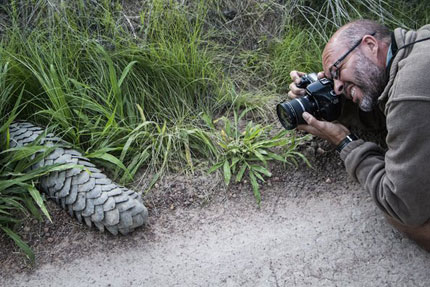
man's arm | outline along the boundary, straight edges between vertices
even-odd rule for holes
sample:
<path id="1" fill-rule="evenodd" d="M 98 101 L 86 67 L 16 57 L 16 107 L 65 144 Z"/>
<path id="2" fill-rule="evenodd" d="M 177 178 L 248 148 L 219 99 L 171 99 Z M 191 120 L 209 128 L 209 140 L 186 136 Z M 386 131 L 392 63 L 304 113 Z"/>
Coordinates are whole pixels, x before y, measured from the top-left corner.
<path id="1" fill-rule="evenodd" d="M 430 101 L 403 100 L 398 102 L 394 101 L 387 106 L 387 142 L 388 150 L 385 155 L 381 148 L 375 144 L 359 140 L 348 144 L 341 153 L 341 157 L 344 161 L 348 173 L 362 184 L 371 195 L 379 207 L 389 215 L 408 225 L 420 225 L 426 222 L 430 216 L 430 119 L 428 115 L 430 108 Z"/>

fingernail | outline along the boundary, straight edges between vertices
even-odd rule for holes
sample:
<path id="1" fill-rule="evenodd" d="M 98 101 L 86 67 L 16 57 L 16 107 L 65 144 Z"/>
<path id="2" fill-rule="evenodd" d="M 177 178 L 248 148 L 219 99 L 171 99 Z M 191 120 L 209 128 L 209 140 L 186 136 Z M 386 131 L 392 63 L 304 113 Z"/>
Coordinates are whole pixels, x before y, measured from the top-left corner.
<path id="1" fill-rule="evenodd" d="M 310 120 L 310 114 L 306 112 L 305 111 L 302 115 L 303 119 L 305 119 L 307 121 L 309 118 Z"/>

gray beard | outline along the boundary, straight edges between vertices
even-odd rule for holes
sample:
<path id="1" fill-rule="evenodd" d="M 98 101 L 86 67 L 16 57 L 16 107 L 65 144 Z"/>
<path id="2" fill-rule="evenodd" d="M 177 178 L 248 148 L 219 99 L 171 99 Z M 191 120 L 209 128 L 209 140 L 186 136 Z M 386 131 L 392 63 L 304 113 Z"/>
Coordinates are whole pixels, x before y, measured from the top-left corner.
<path id="1" fill-rule="evenodd" d="M 356 84 L 361 90 L 363 94 L 363 97 L 359 105 L 359 107 L 362 111 L 369 112 L 373 110 L 377 103 L 377 100 L 383 91 L 386 85 L 387 81 L 387 76 L 384 68 L 379 67 L 372 62 L 369 58 L 364 55 L 360 49 L 357 52 L 360 59 L 355 66 L 354 70 L 356 77 Z"/>

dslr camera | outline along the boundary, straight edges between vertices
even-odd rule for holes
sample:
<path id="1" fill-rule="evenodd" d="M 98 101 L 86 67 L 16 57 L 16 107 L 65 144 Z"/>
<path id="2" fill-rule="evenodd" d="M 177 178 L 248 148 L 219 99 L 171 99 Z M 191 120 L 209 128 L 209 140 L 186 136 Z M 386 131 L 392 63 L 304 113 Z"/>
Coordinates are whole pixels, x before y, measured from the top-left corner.
<path id="1" fill-rule="evenodd" d="M 301 77 L 300 82 L 297 87 L 306 89 L 306 95 L 296 99 L 278 104 L 276 108 L 278 117 L 281 123 L 285 129 L 290 130 L 296 128 L 298 125 L 307 123 L 302 116 L 303 112 L 307 112 L 311 114 L 316 118 L 320 120 L 333 121 L 340 117 L 341 111 L 341 97 L 335 94 L 333 81 L 326 78 L 317 79 L 317 73 L 311 73 Z"/>

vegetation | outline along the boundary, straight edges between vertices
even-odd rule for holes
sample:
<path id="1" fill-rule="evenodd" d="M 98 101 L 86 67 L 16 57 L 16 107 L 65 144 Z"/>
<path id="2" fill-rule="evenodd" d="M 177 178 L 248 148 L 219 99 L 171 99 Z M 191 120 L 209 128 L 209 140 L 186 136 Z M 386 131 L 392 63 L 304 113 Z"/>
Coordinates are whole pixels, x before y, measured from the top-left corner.
<path id="1" fill-rule="evenodd" d="M 234 110 L 233 121 L 224 116 L 213 122 L 224 121 L 224 126 L 221 130 L 221 137 L 218 143 L 222 150 L 221 155 L 221 159 L 208 171 L 211 172 L 222 168 L 225 184 L 229 185 L 231 179 L 235 174 L 235 181 L 240 182 L 247 171 L 254 194 L 258 204 L 261 202 L 261 197 L 258 180 L 265 182 L 264 176 L 271 177 L 272 175 L 268 168 L 267 161 L 274 160 L 289 164 L 293 164 L 297 165 L 296 157 L 301 158 L 307 163 L 310 164 L 303 155 L 295 150 L 297 142 L 295 136 L 288 136 L 292 131 L 281 130 L 274 136 L 269 135 L 272 129 L 272 125 L 263 126 L 260 124 L 254 124 L 253 121 L 248 121 L 242 132 L 239 126 L 250 109 L 246 109 L 238 116 Z M 283 147 L 285 148 L 279 155 L 270 150 L 277 147 Z"/>
<path id="2" fill-rule="evenodd" d="M 114 1 L 10 0 L 0 8 L 0 62 L 1 134 L 7 135 L 8 126 L 15 118 L 27 120 L 50 128 L 88 156 L 106 167 L 118 181 L 126 184 L 132 182 L 138 170 L 145 170 L 144 177 L 152 176 L 145 183 L 147 191 L 169 169 L 177 172 L 214 171 L 221 167 L 227 185 L 234 174 L 237 182 L 249 176 L 256 199 L 260 201 L 259 182 L 271 174 L 266 161 L 273 160 L 291 163 L 302 157 L 295 149 L 300 137 L 282 130 L 274 114 L 274 105 L 285 98 L 289 82 L 289 73 L 293 68 L 308 72 L 321 70 L 320 55 L 325 42 L 336 28 L 353 19 L 364 17 L 380 20 L 393 28 L 398 26 L 416 28 L 428 22 L 429 14 L 425 1 L 375 1 L 292 0 L 272 1 L 248 0 L 241 1 L 221 0 L 180 1 L 176 0 Z M 50 170 L 40 170 L 28 175 L 22 167 L 30 165 L 41 147 L 7 149 L 7 137 L 2 137 L 0 176 L 0 227 L 25 250 L 29 251 L 12 230 L 19 214 L 29 212 L 37 217 L 36 209 L 49 216 L 36 189 L 37 178 Z"/>

